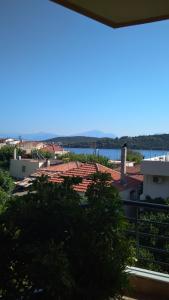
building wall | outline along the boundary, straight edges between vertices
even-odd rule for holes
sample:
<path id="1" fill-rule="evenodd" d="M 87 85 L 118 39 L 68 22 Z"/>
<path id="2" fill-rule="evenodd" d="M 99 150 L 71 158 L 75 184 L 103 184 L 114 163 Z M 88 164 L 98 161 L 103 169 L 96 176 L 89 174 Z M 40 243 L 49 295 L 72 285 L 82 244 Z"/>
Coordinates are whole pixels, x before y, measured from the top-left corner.
<path id="1" fill-rule="evenodd" d="M 169 197 L 169 176 L 160 176 L 162 182 L 158 183 L 153 182 L 153 175 L 144 175 L 143 189 L 143 193 L 144 197 L 149 196 L 152 198 L 155 198 L 160 197 L 165 199 Z"/>
<path id="2" fill-rule="evenodd" d="M 124 191 L 120 192 L 120 195 L 122 200 L 126 200 L 139 201 L 139 195 L 137 187 L 136 189 L 128 189 Z M 124 205 L 124 212 L 127 217 L 135 218 L 134 217 L 136 216 L 136 208 L 131 206 Z M 133 191 L 134 193 L 134 198 L 133 195 Z"/>
<path id="3" fill-rule="evenodd" d="M 19 146 L 22 150 L 26 151 L 26 154 L 31 154 L 32 150 L 35 149 L 39 150 L 39 149 L 43 148 L 44 144 L 43 143 L 39 143 L 35 144 L 34 142 L 24 142 Z"/>
<path id="4" fill-rule="evenodd" d="M 10 162 L 10 175 L 15 178 L 20 179 L 22 179 L 29 176 L 38 169 L 44 165 L 44 161 L 32 160 L 25 159 L 17 160 L 11 159 Z"/>
<path id="5" fill-rule="evenodd" d="M 130 188 L 120 192 L 120 195 L 122 200 L 132 200 L 139 201 L 139 187 L 135 187 L 137 188 Z"/>
<path id="6" fill-rule="evenodd" d="M 169 176 L 169 161 L 159 161 L 147 160 L 143 160 L 141 163 L 141 173 L 145 175 L 154 175 L 165 176 Z"/>

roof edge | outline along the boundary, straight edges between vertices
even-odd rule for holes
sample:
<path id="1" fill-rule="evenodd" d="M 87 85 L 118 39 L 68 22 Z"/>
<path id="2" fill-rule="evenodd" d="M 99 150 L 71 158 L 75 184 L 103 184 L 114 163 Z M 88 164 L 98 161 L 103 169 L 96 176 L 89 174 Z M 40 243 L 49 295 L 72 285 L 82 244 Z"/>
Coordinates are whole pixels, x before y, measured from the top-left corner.
<path id="1" fill-rule="evenodd" d="M 138 25 L 155 22 L 160 21 L 168 20 L 169 19 L 169 15 L 160 16 L 156 17 L 152 17 L 139 20 L 134 20 L 130 22 L 128 22 L 116 23 L 107 19 L 103 17 L 101 17 L 94 13 L 86 9 L 82 8 L 78 5 L 69 3 L 65 0 L 48 0 L 55 3 L 56 3 L 74 11 L 81 14 L 85 16 L 93 19 L 97 21 L 115 29 L 118 28 L 130 26 Z"/>

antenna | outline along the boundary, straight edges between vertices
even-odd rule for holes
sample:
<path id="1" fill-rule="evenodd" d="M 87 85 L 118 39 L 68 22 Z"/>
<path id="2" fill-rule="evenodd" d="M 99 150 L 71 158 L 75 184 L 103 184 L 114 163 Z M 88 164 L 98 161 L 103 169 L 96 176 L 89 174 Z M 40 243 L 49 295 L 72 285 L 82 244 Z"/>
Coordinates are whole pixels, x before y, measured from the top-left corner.
<path id="1" fill-rule="evenodd" d="M 22 136 L 20 134 L 18 138 L 21 143 L 22 141 Z"/>
<path id="2" fill-rule="evenodd" d="M 45 158 L 42 153 L 39 153 L 38 149 L 34 149 L 34 150 L 32 154 L 33 158 L 41 160 L 39 159 L 43 159 L 44 161 Z"/>
<path id="3" fill-rule="evenodd" d="M 97 155 L 96 142 L 93 142 L 93 150 L 94 148 L 93 154 L 96 155 Z"/>

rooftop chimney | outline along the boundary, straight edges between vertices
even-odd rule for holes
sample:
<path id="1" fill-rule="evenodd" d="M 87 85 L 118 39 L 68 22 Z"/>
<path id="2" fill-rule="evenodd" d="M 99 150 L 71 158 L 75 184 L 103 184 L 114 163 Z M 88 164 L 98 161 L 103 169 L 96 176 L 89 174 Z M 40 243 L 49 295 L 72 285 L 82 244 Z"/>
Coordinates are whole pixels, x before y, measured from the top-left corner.
<path id="1" fill-rule="evenodd" d="M 50 160 L 48 158 L 46 161 L 46 167 L 50 167 Z"/>
<path id="2" fill-rule="evenodd" d="M 17 158 L 17 154 L 16 147 L 14 148 L 13 159 L 16 160 Z"/>
<path id="3" fill-rule="evenodd" d="M 127 145 L 126 143 L 122 146 L 121 151 L 121 184 L 125 184 L 126 182 L 126 167 L 127 151 Z"/>

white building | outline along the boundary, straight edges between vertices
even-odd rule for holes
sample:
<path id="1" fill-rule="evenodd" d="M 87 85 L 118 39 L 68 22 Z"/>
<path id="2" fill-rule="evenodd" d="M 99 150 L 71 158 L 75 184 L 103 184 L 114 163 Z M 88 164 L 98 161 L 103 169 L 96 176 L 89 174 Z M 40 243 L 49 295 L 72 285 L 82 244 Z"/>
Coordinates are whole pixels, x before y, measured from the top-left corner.
<path id="1" fill-rule="evenodd" d="M 121 164 L 121 160 L 109 160 L 110 165 L 111 164 L 118 165 L 120 166 Z M 135 163 L 133 160 L 133 162 L 131 161 L 126 161 L 126 167 L 134 167 Z"/>
<path id="2" fill-rule="evenodd" d="M 12 138 L 9 138 L 5 140 L 6 144 L 11 145 L 16 145 L 20 143 L 20 141 Z"/>
<path id="3" fill-rule="evenodd" d="M 46 165 L 46 161 L 42 160 L 28 159 L 11 159 L 10 162 L 10 175 L 15 178 L 19 179 L 23 179 L 29 176 L 38 169 Z"/>
<path id="4" fill-rule="evenodd" d="M 24 141 L 19 144 L 19 148 L 26 152 L 26 154 L 31 154 L 32 150 L 39 150 L 43 148 L 44 147 L 44 143 L 43 142 L 29 141 Z"/>
<path id="5" fill-rule="evenodd" d="M 19 144 L 20 142 L 21 141 L 14 139 L 10 138 L 4 139 L 5 138 L 1 139 L 0 140 L 0 148 L 5 147 L 3 146 L 10 145 L 15 146 Z"/>
<path id="6" fill-rule="evenodd" d="M 159 197 L 164 198 L 164 199 L 169 198 L 169 157 L 168 155 L 166 156 L 162 156 L 146 159 L 144 159 L 141 163 L 141 172 L 144 176 L 143 187 L 143 194 L 141 195 L 141 199 L 145 199 L 147 195 L 154 199 Z"/>

